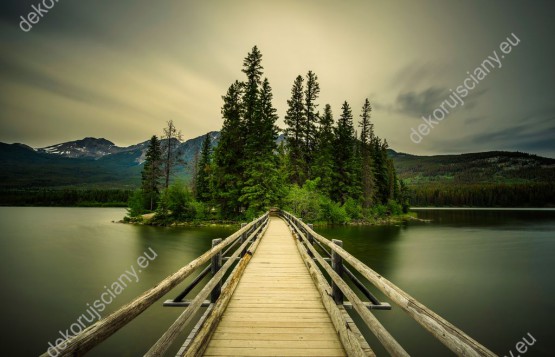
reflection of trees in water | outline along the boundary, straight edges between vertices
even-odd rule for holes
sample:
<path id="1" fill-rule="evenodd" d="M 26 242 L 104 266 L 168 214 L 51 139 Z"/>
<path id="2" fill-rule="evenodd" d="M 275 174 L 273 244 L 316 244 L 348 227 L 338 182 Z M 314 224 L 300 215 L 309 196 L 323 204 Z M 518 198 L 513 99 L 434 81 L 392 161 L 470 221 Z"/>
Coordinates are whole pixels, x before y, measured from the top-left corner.
<path id="1" fill-rule="evenodd" d="M 453 210 L 417 210 L 418 217 L 422 219 L 432 220 L 432 224 L 439 224 L 453 226 L 457 227 L 466 226 L 478 227 L 493 226 L 497 228 L 504 226 L 526 225 L 528 229 L 530 222 L 552 221 L 555 217 L 555 211 L 541 210 L 535 210 L 531 211 L 523 210 L 481 210 L 459 209 Z"/>
<path id="2" fill-rule="evenodd" d="M 338 239 L 343 241 L 343 246 L 348 252 L 380 274 L 387 277 L 390 267 L 394 266 L 395 254 L 395 250 L 393 246 L 399 241 L 401 232 L 407 228 L 405 225 L 387 225 L 383 226 L 349 226 L 318 228 L 317 231 L 328 239 Z"/>
<path id="3" fill-rule="evenodd" d="M 165 271 L 166 275 L 171 274 L 180 268 L 204 253 L 211 248 L 211 240 L 217 238 L 225 238 L 235 231 L 235 227 L 163 227 L 141 226 L 134 226 L 137 240 L 136 249 L 137 257 L 151 247 L 159 254 L 156 260 L 156 270 L 161 271 Z"/>

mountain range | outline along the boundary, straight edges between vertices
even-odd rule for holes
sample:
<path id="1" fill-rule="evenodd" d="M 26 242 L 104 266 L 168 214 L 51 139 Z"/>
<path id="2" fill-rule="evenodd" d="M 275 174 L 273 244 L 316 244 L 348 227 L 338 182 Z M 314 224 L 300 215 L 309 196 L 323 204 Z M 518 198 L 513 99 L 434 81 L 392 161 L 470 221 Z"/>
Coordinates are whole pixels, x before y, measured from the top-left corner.
<path id="1" fill-rule="evenodd" d="M 87 137 L 79 140 L 62 143 L 41 148 L 33 148 L 27 145 L 18 143 L 14 144 L 0 143 L 0 166 L 4 168 L 0 173 L 0 189 L 57 187 L 110 188 L 134 188 L 140 183 L 140 174 L 148 145 L 148 141 L 125 147 L 120 147 L 105 138 L 97 138 Z M 179 143 L 185 163 L 191 163 L 200 148 L 205 136 L 204 135 Z M 181 178 L 187 178 L 190 174 L 192 165 L 187 165 L 179 170 Z M 219 139 L 219 132 L 210 132 L 212 144 L 216 145 Z"/>
<path id="2" fill-rule="evenodd" d="M 24 144 L 12 144 L 0 143 L 0 189 L 43 188 L 62 188 L 66 187 L 79 188 L 136 188 L 140 182 L 140 174 L 148 141 L 121 148 L 105 138 L 86 138 L 40 148 L 33 148 Z M 555 182 L 555 159 L 547 158 L 520 152 L 507 152 L 497 151 L 452 155 L 418 156 L 389 150 L 389 155 L 393 158 L 399 177 L 412 186 L 444 184 Z M 180 143 L 185 162 L 192 163 L 196 154 L 200 149 L 204 136 L 200 136 Z M 179 176 L 184 179 L 190 177 L 193 165 L 189 164 L 180 170 Z M 209 132 L 214 146 L 218 143 L 219 131 Z"/>

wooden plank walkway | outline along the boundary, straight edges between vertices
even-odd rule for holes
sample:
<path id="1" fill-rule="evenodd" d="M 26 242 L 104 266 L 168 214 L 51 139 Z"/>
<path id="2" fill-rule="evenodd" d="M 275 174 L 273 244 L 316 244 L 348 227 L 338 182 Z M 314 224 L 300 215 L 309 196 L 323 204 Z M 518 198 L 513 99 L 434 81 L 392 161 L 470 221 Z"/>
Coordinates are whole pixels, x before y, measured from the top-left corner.
<path id="1" fill-rule="evenodd" d="M 320 296 L 298 251 L 291 233 L 285 222 L 278 217 L 271 217 L 268 228 L 244 273 L 218 326 L 205 352 L 205 356 L 346 356 L 345 352 L 328 314 L 325 309 Z"/>

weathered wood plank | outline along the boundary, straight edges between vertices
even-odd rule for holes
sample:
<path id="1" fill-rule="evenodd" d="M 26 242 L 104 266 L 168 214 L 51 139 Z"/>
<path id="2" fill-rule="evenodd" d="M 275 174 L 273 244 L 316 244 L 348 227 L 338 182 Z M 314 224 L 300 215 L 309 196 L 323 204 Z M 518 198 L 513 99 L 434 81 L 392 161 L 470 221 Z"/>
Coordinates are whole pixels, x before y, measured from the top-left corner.
<path id="1" fill-rule="evenodd" d="M 264 356 L 273 357 L 308 356 L 335 357 L 336 356 L 345 356 L 343 349 L 271 349 L 249 348 L 213 348 L 209 347 L 204 354 L 206 356 L 253 356 L 264 357 Z"/>
<path id="2" fill-rule="evenodd" d="M 238 327 L 279 327 L 283 328 L 312 327 L 321 327 L 330 329 L 332 324 L 328 321 L 229 321 L 223 318 L 219 325 L 221 327 L 237 326 Z"/>
<path id="3" fill-rule="evenodd" d="M 215 348 L 221 347 L 236 348 L 243 348 L 278 349 L 341 349 L 342 347 L 341 343 L 336 339 L 320 340 L 312 341 L 314 340 L 289 340 L 285 343 L 281 340 L 268 339 L 268 340 L 258 338 L 252 340 L 214 339 L 210 342 L 210 347 Z"/>
<path id="4" fill-rule="evenodd" d="M 325 341 L 337 338 L 335 333 L 318 332 L 312 333 L 299 333 L 296 329 L 293 334 L 289 331 L 282 331 L 279 333 L 280 329 L 273 329 L 267 333 L 260 333 L 247 332 L 250 330 L 243 329 L 236 332 L 221 332 L 211 338 L 214 340 L 257 340 L 268 341 L 272 340 L 281 341 L 295 341 L 299 340 L 316 341 Z"/>

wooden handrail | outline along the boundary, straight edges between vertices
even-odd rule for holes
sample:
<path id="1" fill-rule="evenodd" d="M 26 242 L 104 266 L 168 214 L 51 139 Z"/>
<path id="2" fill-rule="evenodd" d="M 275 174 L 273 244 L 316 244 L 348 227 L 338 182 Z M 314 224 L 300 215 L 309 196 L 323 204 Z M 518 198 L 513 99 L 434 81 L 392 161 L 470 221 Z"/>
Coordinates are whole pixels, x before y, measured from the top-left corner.
<path id="1" fill-rule="evenodd" d="M 109 337 L 135 318 L 143 312 L 154 303 L 193 273 L 196 269 L 204 264 L 230 244 L 240 237 L 246 232 L 263 220 L 267 218 L 268 212 L 254 221 L 243 227 L 228 237 L 220 244 L 206 252 L 173 274 L 169 276 L 152 288 L 108 316 L 98 321 L 84 330 L 78 335 L 58 344 L 54 348 L 59 352 L 59 356 L 79 356 L 84 354 Z M 50 357 L 48 351 L 39 357 Z"/>
<path id="2" fill-rule="evenodd" d="M 305 264 L 306 265 L 320 295 L 323 303 L 334 325 L 345 350 L 348 356 L 359 357 L 375 357 L 375 354 L 361 334 L 359 329 L 350 318 L 347 321 L 345 318 L 348 314 L 342 305 L 337 305 L 332 297 L 332 289 L 315 262 L 309 255 L 305 245 L 300 240 L 296 239 L 297 248 Z"/>
<path id="3" fill-rule="evenodd" d="M 258 226 L 252 233 L 230 257 L 230 259 L 223 265 L 206 285 L 202 289 L 191 302 L 191 303 L 180 315 L 168 329 L 149 350 L 144 356 L 147 357 L 151 357 L 162 356 L 175 341 L 188 323 L 189 323 L 198 311 L 202 303 L 221 280 L 227 271 L 235 262 L 235 258 L 239 257 L 242 251 L 250 244 L 252 239 L 267 226 L 264 221 L 263 224 Z"/>
<path id="4" fill-rule="evenodd" d="M 364 277 L 381 291 L 392 301 L 400 307 L 410 316 L 453 352 L 460 356 L 496 356 L 495 354 L 449 322 L 438 315 L 398 287 L 380 275 L 343 249 L 337 245 L 333 244 L 329 240 L 315 232 L 306 224 L 288 212 L 282 211 L 283 214 L 297 225 L 301 227 L 315 239 L 330 249 L 338 254 Z"/>
<path id="5" fill-rule="evenodd" d="M 194 336 L 190 344 L 186 347 L 181 355 L 187 357 L 202 356 L 222 316 L 228 305 L 235 290 L 238 285 L 244 271 L 249 263 L 261 240 L 260 238 L 252 243 L 241 260 L 230 274 L 223 286 L 221 295 L 213 306 L 213 310 L 204 322 L 199 330 Z M 259 236 L 263 236 L 269 224 L 265 224 Z"/>
<path id="6" fill-rule="evenodd" d="M 300 236 L 305 245 L 314 257 L 330 277 L 335 284 L 353 305 L 359 315 L 366 325 L 378 339 L 387 351 L 393 356 L 408 357 L 409 355 L 403 348 L 379 321 L 366 307 L 359 297 L 355 293 L 347 284 L 322 257 L 309 241 L 307 236 L 298 227 L 294 227 L 296 236 Z M 341 302 L 338 304 L 343 304 L 343 297 L 341 297 Z"/>

